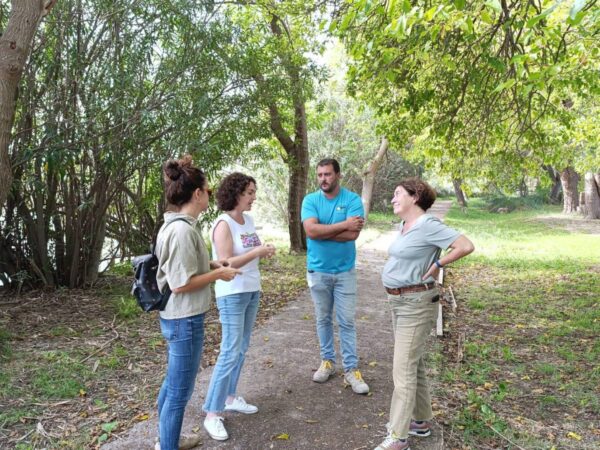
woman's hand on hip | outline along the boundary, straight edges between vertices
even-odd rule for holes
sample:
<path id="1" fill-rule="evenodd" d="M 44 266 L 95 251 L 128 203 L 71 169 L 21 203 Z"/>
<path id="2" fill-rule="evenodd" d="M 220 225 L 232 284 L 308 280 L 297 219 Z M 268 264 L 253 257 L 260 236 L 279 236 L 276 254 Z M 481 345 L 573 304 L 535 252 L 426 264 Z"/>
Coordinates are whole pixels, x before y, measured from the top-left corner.
<path id="1" fill-rule="evenodd" d="M 433 263 L 427 272 L 423 275 L 422 280 L 426 280 L 430 277 L 434 277 L 432 278 L 437 279 L 439 272 L 440 269 L 438 267 L 435 263 Z"/>

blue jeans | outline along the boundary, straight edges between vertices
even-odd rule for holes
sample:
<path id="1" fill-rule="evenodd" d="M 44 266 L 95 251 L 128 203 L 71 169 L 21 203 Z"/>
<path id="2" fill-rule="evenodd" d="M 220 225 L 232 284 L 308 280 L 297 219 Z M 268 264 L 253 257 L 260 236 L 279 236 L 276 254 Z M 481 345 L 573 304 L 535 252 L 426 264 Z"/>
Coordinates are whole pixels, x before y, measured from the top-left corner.
<path id="1" fill-rule="evenodd" d="M 222 327 L 222 338 L 219 356 L 212 375 L 203 408 L 204 412 L 218 413 L 223 411 L 227 397 L 235 395 L 246 352 L 249 346 L 252 329 L 255 322 L 259 304 L 259 291 L 234 294 L 217 298 L 217 301 Z"/>
<path id="2" fill-rule="evenodd" d="M 196 376 L 200 365 L 204 335 L 204 313 L 194 316 L 178 319 L 160 319 L 161 331 L 167 342 L 167 350 L 168 362 L 166 375 L 159 393 L 158 404 L 160 445 L 162 450 L 177 450 L 180 436 L 185 408 L 193 393 Z"/>
<path id="3" fill-rule="evenodd" d="M 356 332 L 355 323 L 356 301 L 356 273 L 354 268 L 349 271 L 336 274 L 320 272 L 307 272 L 307 279 L 315 309 L 317 334 L 320 342 L 320 355 L 322 360 L 330 360 L 335 362 L 334 335 L 332 317 L 334 306 L 339 330 L 340 345 L 344 372 L 358 367 L 358 358 L 356 348 Z"/>

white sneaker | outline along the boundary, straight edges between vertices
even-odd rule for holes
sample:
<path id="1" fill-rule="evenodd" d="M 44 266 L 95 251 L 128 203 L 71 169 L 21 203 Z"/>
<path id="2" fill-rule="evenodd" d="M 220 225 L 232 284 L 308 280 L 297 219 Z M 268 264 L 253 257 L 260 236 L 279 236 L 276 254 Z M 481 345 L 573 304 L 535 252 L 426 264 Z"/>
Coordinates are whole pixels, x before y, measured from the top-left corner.
<path id="1" fill-rule="evenodd" d="M 313 382 L 324 383 L 335 373 L 335 369 L 332 361 L 328 360 L 323 360 L 320 366 L 317 371 L 313 375 Z"/>
<path id="2" fill-rule="evenodd" d="M 344 375 L 345 382 L 351 386 L 353 391 L 358 394 L 367 394 L 369 391 L 369 386 L 365 383 L 359 370 L 357 369 L 352 369 L 347 371 Z"/>
<path id="3" fill-rule="evenodd" d="M 227 411 L 233 411 L 245 414 L 253 414 L 258 412 L 258 408 L 255 405 L 247 404 L 243 397 L 236 397 L 231 404 L 226 404 L 224 410 Z"/>
<path id="4" fill-rule="evenodd" d="M 223 424 L 223 417 L 218 416 L 211 419 L 206 418 L 203 423 L 204 427 L 212 439 L 221 441 L 228 440 L 229 436 Z"/>

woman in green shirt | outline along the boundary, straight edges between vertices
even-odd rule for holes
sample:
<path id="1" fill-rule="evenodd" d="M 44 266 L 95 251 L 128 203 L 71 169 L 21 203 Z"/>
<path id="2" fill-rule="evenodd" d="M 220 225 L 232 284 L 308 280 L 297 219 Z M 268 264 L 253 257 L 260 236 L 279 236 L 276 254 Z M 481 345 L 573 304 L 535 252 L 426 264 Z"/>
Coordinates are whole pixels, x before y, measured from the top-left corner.
<path id="1" fill-rule="evenodd" d="M 180 436 L 185 408 L 193 392 L 196 375 L 200 365 L 204 333 L 204 315 L 210 306 L 211 298 L 210 283 L 220 280 L 231 281 L 240 271 L 209 260 L 208 252 L 201 234 L 198 222 L 198 216 L 208 208 L 210 194 L 204 173 L 198 168 L 193 166 L 190 155 L 182 159 L 167 161 L 163 167 L 166 199 L 169 204 L 169 210 L 164 217 L 165 222 L 158 234 L 156 250 L 159 261 L 157 280 L 160 290 L 168 283 L 172 293 L 164 310 L 160 312 L 161 331 L 167 343 L 167 371 L 158 398 L 159 433 L 160 441 L 156 443 L 155 450 L 175 450 L 197 444 L 199 439 L 183 443 Z"/>

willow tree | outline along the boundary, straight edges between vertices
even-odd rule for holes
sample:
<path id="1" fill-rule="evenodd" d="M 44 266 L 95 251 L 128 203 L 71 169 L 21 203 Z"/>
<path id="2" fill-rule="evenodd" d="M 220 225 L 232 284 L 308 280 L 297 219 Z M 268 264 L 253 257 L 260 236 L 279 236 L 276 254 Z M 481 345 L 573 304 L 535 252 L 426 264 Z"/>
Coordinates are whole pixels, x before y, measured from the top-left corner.
<path id="1" fill-rule="evenodd" d="M 420 143 L 411 147 L 419 158 L 457 180 L 480 178 L 483 170 L 501 160 L 520 177 L 532 160 L 538 170 L 544 162 L 547 142 L 543 122 L 548 116 L 560 120 L 573 120 L 573 116 L 564 112 L 564 103 L 568 98 L 597 90 L 598 28 L 600 13 L 595 0 L 563 2 L 517 0 L 513 2 L 498 0 L 481 3 L 464 1 L 361 1 L 345 2 L 331 26 L 345 41 L 353 60 L 350 75 L 352 91 L 368 100 L 387 125 L 387 134 L 392 142 L 410 140 Z M 558 168 L 564 172 L 569 166 Z"/>
<path id="2" fill-rule="evenodd" d="M 0 210 L 4 204 L 13 181 L 12 166 L 8 152 L 11 140 L 15 111 L 18 85 L 31 50 L 33 39 L 41 21 L 51 10 L 57 0 L 12 0 L 10 12 L 5 28 L 0 32 Z M 2 21 L 0 15 L 0 26 L 3 26 Z"/>
<path id="3" fill-rule="evenodd" d="M 9 149 L 15 170 L 11 194 L 0 220 L 0 276 L 5 284 L 21 277 L 36 285 L 79 287 L 94 283 L 108 244 L 115 244 L 122 257 L 146 250 L 160 218 L 162 190 L 160 166 L 166 158 L 187 153 L 194 154 L 196 162 L 211 174 L 235 159 L 247 142 L 258 138 L 255 114 L 248 107 L 246 83 L 227 68 L 224 44 L 231 41 L 231 26 L 209 5 L 189 0 L 179 1 L 176 9 L 162 0 L 114 2 L 99 2 L 92 0 L 62 0 L 42 27 L 40 41 L 23 76 L 15 117 L 15 132 Z"/>

